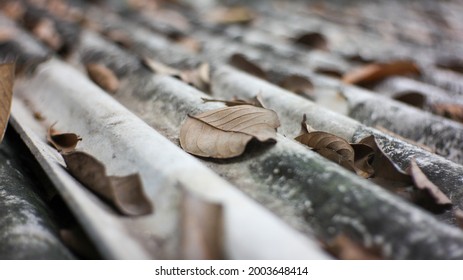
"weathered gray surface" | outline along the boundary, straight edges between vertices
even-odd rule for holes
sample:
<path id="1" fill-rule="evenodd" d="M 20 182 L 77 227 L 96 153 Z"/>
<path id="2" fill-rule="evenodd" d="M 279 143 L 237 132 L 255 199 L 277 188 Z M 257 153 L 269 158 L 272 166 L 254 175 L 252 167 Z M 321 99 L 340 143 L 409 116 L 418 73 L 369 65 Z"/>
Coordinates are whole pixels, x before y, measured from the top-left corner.
<path id="1" fill-rule="evenodd" d="M 20 156 L 14 146 L 11 133 L 8 133 L 0 146 L 0 259 L 70 259 L 74 258 L 58 237 L 58 229 L 49 209 L 39 195 L 37 189 L 38 187 L 33 181 L 30 174 L 25 171 L 23 163 L 18 160 Z"/>
<path id="2" fill-rule="evenodd" d="M 354 175 L 295 142 L 279 135 L 277 145 L 252 146 L 243 156 L 229 160 L 203 160 L 209 167 L 232 182 L 249 195 L 276 213 L 282 218 L 300 230 L 308 232 L 312 226 L 323 239 L 329 238 L 340 232 L 348 232 L 366 244 L 379 246 L 387 257 L 400 259 L 405 258 L 463 258 L 463 236 L 458 229 L 445 225 L 423 211 L 401 200 L 375 185 Z M 204 104 L 200 98 L 207 96 L 171 77 L 155 75 L 141 69 L 137 73 L 121 75 L 122 87 L 114 97 L 177 145 L 179 129 L 187 114 L 194 114 L 205 110 L 219 107 L 224 105 L 209 103 Z M 122 57 L 129 67 L 135 67 L 137 63 L 135 58 L 93 35 L 84 36 L 79 50 L 82 56 L 100 50 L 99 57 L 94 56 L 95 61 L 109 65 L 113 57 Z M 222 93 L 228 97 L 233 94 L 244 98 L 256 93 L 257 81 L 251 77 L 247 79 L 234 79 L 232 74 L 222 76 L 217 71 L 212 78 Z M 333 113 L 331 126 L 343 131 L 351 131 L 351 136 L 362 126 L 356 122 L 351 120 L 351 126 L 342 127 L 342 123 L 333 120 L 346 118 Z M 224 87 L 223 79 L 235 82 L 236 88 L 229 84 L 229 89 Z M 268 87 L 272 86 L 265 83 L 263 95 L 269 102 Z M 282 121 L 287 121 L 285 113 L 279 110 Z M 283 123 L 282 131 L 289 132 Z M 244 88 L 249 88 L 249 92 L 243 92 Z M 298 120 L 293 126 L 299 126 Z M 280 97 L 285 98 L 288 92 Z M 275 106 L 270 102 L 269 107 Z"/>

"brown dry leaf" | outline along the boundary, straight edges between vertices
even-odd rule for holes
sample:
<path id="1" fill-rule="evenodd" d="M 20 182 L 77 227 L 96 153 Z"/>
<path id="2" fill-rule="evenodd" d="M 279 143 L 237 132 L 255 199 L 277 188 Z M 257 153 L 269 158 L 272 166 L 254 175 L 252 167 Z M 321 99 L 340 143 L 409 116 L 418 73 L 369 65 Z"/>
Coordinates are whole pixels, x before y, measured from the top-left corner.
<path id="1" fill-rule="evenodd" d="M 426 96 L 419 92 L 415 91 L 402 91 L 404 92 L 399 92 L 394 95 L 394 99 L 403 103 L 422 109 L 426 103 Z"/>
<path id="2" fill-rule="evenodd" d="M 210 202 L 199 197 L 195 194 L 182 187 L 181 204 L 181 254 L 182 259 L 224 259 L 223 242 L 223 208 L 221 204 Z"/>
<path id="3" fill-rule="evenodd" d="M 239 99 L 235 98 L 231 100 L 210 99 L 206 98 L 201 98 L 205 103 L 210 102 L 219 102 L 223 103 L 227 106 L 232 107 L 230 106 L 249 105 L 257 107 L 264 108 L 266 107 L 263 104 L 262 98 L 260 94 L 258 94 L 253 98 L 249 100 Z"/>
<path id="4" fill-rule="evenodd" d="M 53 129 L 53 125 L 49 127 L 47 135 L 47 140 L 54 148 L 60 152 L 65 153 L 71 152 L 71 151 L 75 150 L 76 147 L 79 141 L 83 140 L 82 139 L 81 137 L 73 133 L 60 133 Z"/>
<path id="5" fill-rule="evenodd" d="M 280 125 L 278 117 L 274 111 L 249 105 L 238 105 L 240 106 L 227 107 L 209 111 L 193 116 L 188 116 L 181 128 L 179 137 L 181 147 L 186 151 L 197 156 L 217 158 L 230 158 L 238 156 L 243 153 L 248 142 L 254 138 L 261 142 L 269 141 L 276 142 L 276 128 Z"/>
<path id="6" fill-rule="evenodd" d="M 218 24 L 243 24 L 251 22 L 255 18 L 256 14 L 246 7 L 238 6 L 234 7 L 220 7 L 211 11 L 206 15 L 206 19 L 211 22 Z"/>
<path id="7" fill-rule="evenodd" d="M 429 180 L 420 168 L 417 163 L 415 159 L 413 158 L 410 163 L 408 170 L 408 172 L 412 178 L 415 186 L 418 191 L 419 191 L 421 195 L 431 198 L 432 202 L 438 206 L 447 207 L 452 205 L 451 201 L 436 185 Z"/>
<path id="8" fill-rule="evenodd" d="M 190 70 L 185 70 L 180 73 L 180 79 L 186 83 L 195 87 L 199 89 L 204 92 L 209 92 L 210 86 L 210 68 L 208 63 L 202 63 L 202 64 L 197 67 L 197 68 Z"/>
<path id="9" fill-rule="evenodd" d="M 171 67 L 147 57 L 143 57 L 142 61 L 146 66 L 156 74 L 173 76 L 179 78 L 180 78 L 181 71 L 177 69 Z"/>
<path id="10" fill-rule="evenodd" d="M 184 36 L 177 38 L 174 41 L 178 44 L 182 45 L 185 48 L 189 50 L 193 53 L 198 53 L 201 51 L 202 47 L 202 46 L 201 42 L 196 39 L 192 37 Z"/>
<path id="11" fill-rule="evenodd" d="M 298 37 L 294 39 L 294 42 L 301 45 L 308 47 L 312 49 L 328 50 L 328 42 L 325 36 L 320 33 L 316 32 L 310 32 L 298 36 Z"/>
<path id="12" fill-rule="evenodd" d="M 4 134 L 6 130 L 10 113 L 12 100 L 14 79 L 15 75 L 15 62 L 11 63 L 6 63 L 0 64 L 0 142 L 3 140 Z"/>
<path id="13" fill-rule="evenodd" d="M 440 115 L 458 122 L 462 122 L 463 124 L 463 105 L 459 104 L 445 103 L 438 103 L 440 104 L 435 104 L 432 106 L 432 110 L 435 114 Z"/>
<path id="14" fill-rule="evenodd" d="M 16 1 L 12 0 L 14 1 L 7 1 L 6 3 L 0 4 L 0 8 L 1 12 L 11 19 L 15 21 L 19 20 L 23 17 L 26 10 L 23 3 L 20 1 Z"/>
<path id="15" fill-rule="evenodd" d="M 380 178 L 388 180 L 396 181 L 400 181 L 406 183 L 411 183 L 411 179 L 410 176 L 398 168 L 386 154 L 385 154 L 373 135 L 371 135 L 359 141 L 359 144 L 363 144 L 369 146 L 374 152 L 374 157 L 372 161 L 371 165 L 374 170 L 374 176 Z"/>
<path id="16" fill-rule="evenodd" d="M 302 134 L 296 137 L 295 140 L 311 148 L 316 152 L 328 159 L 335 162 L 349 170 L 355 171 L 354 164 L 354 151 L 350 144 L 345 140 L 337 136 L 330 133 L 319 131 L 313 131 L 306 133 Z"/>
<path id="17" fill-rule="evenodd" d="M 267 75 L 263 69 L 254 63 L 252 62 L 244 55 L 236 53 L 231 56 L 229 60 L 229 64 L 240 70 L 241 70 L 255 76 L 265 80 L 267 79 Z"/>
<path id="18" fill-rule="evenodd" d="M 370 146 L 362 144 L 351 144 L 352 147 L 354 151 L 354 165 L 356 168 L 357 174 L 365 178 L 368 178 L 374 175 L 374 169 L 371 165 L 374 158 L 374 152 L 372 148 Z"/>
<path id="19" fill-rule="evenodd" d="M 2 27 L 1 29 L 0 27 L 0 43 L 6 42 L 11 40 L 15 38 L 17 31 L 13 29 L 9 28 Z"/>
<path id="20" fill-rule="evenodd" d="M 168 75 L 179 79 L 186 83 L 195 87 L 201 90 L 201 91 L 208 92 L 210 87 L 210 68 L 208 63 L 204 63 L 200 64 L 197 68 L 189 70 L 179 70 L 166 65 L 160 62 L 151 59 L 147 57 L 143 58 L 143 63 L 154 72 L 158 74 L 164 75 Z"/>
<path id="21" fill-rule="evenodd" d="M 86 64 L 86 69 L 91 80 L 95 82 L 99 86 L 106 91 L 110 93 L 116 92 L 119 88 L 120 84 L 119 80 L 113 71 L 107 67 L 103 64 L 95 63 Z"/>
<path id="22" fill-rule="evenodd" d="M 311 99 L 314 99 L 314 95 L 313 90 L 314 87 L 311 81 L 307 78 L 297 74 L 295 75 L 290 75 L 284 78 L 279 84 L 281 87 L 293 92 L 307 97 Z"/>
<path id="23" fill-rule="evenodd" d="M 133 46 L 133 42 L 131 36 L 126 32 L 121 30 L 115 29 L 107 31 L 102 31 L 103 35 L 105 36 L 110 40 L 116 43 L 125 48 L 130 48 Z"/>
<path id="24" fill-rule="evenodd" d="M 41 18 L 32 29 L 32 31 L 39 39 L 45 43 L 51 48 L 56 51 L 60 49 L 63 45 L 64 43 L 61 37 L 56 28 L 55 24 L 52 20 L 45 18 Z"/>
<path id="25" fill-rule="evenodd" d="M 362 84 L 371 82 L 375 82 L 381 80 L 390 76 L 398 75 L 419 74 L 420 72 L 419 68 L 414 62 L 410 61 L 403 61 L 399 60 L 386 63 L 376 63 L 368 64 L 359 68 L 357 68 L 345 74 L 342 79 L 345 83 L 352 84 Z"/>
<path id="26" fill-rule="evenodd" d="M 133 174 L 125 176 L 107 176 L 105 166 L 95 158 L 85 153 L 76 151 L 62 155 L 70 173 L 85 186 L 110 202 L 123 214 L 132 216 L 141 215 L 152 213 L 153 209 L 151 202 L 147 197 L 144 192 L 141 180 L 138 174 Z"/>
<path id="27" fill-rule="evenodd" d="M 359 244 L 344 234 L 339 234 L 333 239 L 324 245 L 327 251 L 334 255 L 336 257 L 343 260 L 378 260 L 383 259 L 380 254 L 379 250 L 372 248 L 368 248 Z"/>

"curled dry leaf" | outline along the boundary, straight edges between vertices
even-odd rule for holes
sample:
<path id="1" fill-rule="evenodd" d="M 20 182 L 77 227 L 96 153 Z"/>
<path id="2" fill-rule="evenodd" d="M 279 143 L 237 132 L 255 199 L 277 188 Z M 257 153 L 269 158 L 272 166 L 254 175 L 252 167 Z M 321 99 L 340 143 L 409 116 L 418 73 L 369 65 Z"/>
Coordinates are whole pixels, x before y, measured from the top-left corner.
<path id="1" fill-rule="evenodd" d="M 364 246 L 353 240 L 343 233 L 339 234 L 329 242 L 324 244 L 325 249 L 336 257 L 343 260 L 376 260 L 383 259 L 379 250 L 374 248 L 368 248 Z"/>
<path id="2" fill-rule="evenodd" d="M 3 140 L 4 134 L 6 130 L 10 113 L 12 100 L 14 79 L 15 75 L 15 63 L 4 63 L 0 65 L 0 142 Z"/>
<path id="3" fill-rule="evenodd" d="M 208 63 L 204 63 L 200 64 L 197 68 L 189 70 L 179 70 L 166 65 L 160 62 L 151 59 L 147 57 L 143 58 L 143 63 L 154 72 L 158 74 L 164 75 L 168 75 L 179 79 L 186 83 L 195 87 L 205 92 L 208 92 L 210 87 L 210 68 Z"/>
<path id="4" fill-rule="evenodd" d="M 227 106 L 231 107 L 234 106 L 245 105 L 249 105 L 262 108 L 266 108 L 263 104 L 262 98 L 260 94 L 258 94 L 253 98 L 248 100 L 235 98 L 231 100 L 210 99 L 206 98 L 201 98 L 205 103 L 210 102 L 219 102 L 223 103 Z"/>
<path id="5" fill-rule="evenodd" d="M 436 114 L 454 120 L 458 122 L 462 122 L 463 124 L 463 106 L 460 104 L 442 103 L 438 103 L 440 104 L 434 104 L 432 107 L 432 111 Z"/>
<path id="6" fill-rule="evenodd" d="M 307 78 L 300 75 L 289 75 L 282 80 L 279 85 L 283 88 L 284 88 L 297 94 L 299 94 L 307 97 L 311 99 L 314 99 L 313 93 L 313 89 L 314 87 L 311 81 Z"/>
<path id="7" fill-rule="evenodd" d="M 399 75 L 419 74 L 420 72 L 418 66 L 414 62 L 410 61 L 402 61 L 394 61 L 387 63 L 376 63 L 368 64 L 359 68 L 357 68 L 345 74 L 342 79 L 345 83 L 352 84 L 362 84 L 371 82 L 375 82 L 381 80 L 390 76 Z"/>
<path id="8" fill-rule="evenodd" d="M 368 178 L 374 175 L 374 170 L 372 166 L 371 167 L 372 162 L 374 159 L 374 153 L 373 149 L 369 146 L 364 144 L 351 144 L 352 147 L 354 151 L 354 165 L 356 169 L 357 174 L 365 178 Z"/>
<path id="9" fill-rule="evenodd" d="M 142 183 L 138 174 L 133 174 L 121 177 L 117 176 L 107 176 L 105 166 L 95 158 L 83 152 L 72 152 L 63 155 L 67 168 L 71 174 L 85 186 L 99 195 L 114 205 L 122 214 L 134 216 L 152 213 L 153 209 L 151 202 L 144 193 Z"/>
<path id="10" fill-rule="evenodd" d="M 413 158 L 410 163 L 408 170 L 408 172 L 412 178 L 416 188 L 419 192 L 417 200 L 424 199 L 426 203 L 429 201 L 429 197 L 436 206 L 448 207 L 452 205 L 451 201 L 435 184 L 430 181 L 420 168 L 417 163 L 415 159 Z M 431 208 L 435 208 L 434 205 L 431 205 Z"/>
<path id="11" fill-rule="evenodd" d="M 188 116 L 181 128 L 179 137 L 181 147 L 186 151 L 197 156 L 217 158 L 231 158 L 241 155 L 244 151 L 247 144 L 254 138 L 261 142 L 271 141 L 276 142 L 276 128 L 280 125 L 278 117 L 274 111 L 249 105 L 241 105 L 237 106 L 229 107 L 209 111 L 193 116 Z"/>
<path id="12" fill-rule="evenodd" d="M 294 40 L 295 43 L 305 46 L 311 49 L 328 50 L 328 42 L 324 35 L 320 33 L 316 32 L 310 32 L 308 33 L 302 34 L 300 35 L 296 38 Z"/>
<path id="13" fill-rule="evenodd" d="M 47 135 L 47 140 L 54 148 L 60 152 L 65 153 L 67 153 L 73 151 L 77 145 L 80 140 L 81 142 L 82 138 L 81 137 L 73 133 L 60 133 L 53 129 L 53 125 L 49 127 Z"/>
<path id="14" fill-rule="evenodd" d="M 328 159 L 335 162 L 349 170 L 355 171 L 354 162 L 354 151 L 350 144 L 345 140 L 337 136 L 330 133 L 319 131 L 313 131 L 306 133 L 302 134 L 296 137 L 295 140 L 311 148 L 316 152 Z"/>
<path id="15" fill-rule="evenodd" d="M 86 64 L 86 69 L 90 78 L 98 85 L 107 92 L 112 93 L 116 92 L 119 88 L 120 84 L 119 80 L 112 70 L 107 67 L 103 64 L 93 63 L 89 63 L 91 64 Z"/>
<path id="16" fill-rule="evenodd" d="M 257 77 L 265 80 L 267 79 L 267 75 L 263 69 L 259 66 L 249 60 L 245 55 L 239 54 L 238 53 L 232 55 L 229 60 L 229 64 L 240 70 L 241 70 Z"/>
<path id="17" fill-rule="evenodd" d="M 415 91 L 402 91 L 404 92 L 399 92 L 394 95 L 394 99 L 403 103 L 405 103 L 414 107 L 421 108 L 423 108 L 426 103 L 426 96 L 419 92 Z"/>
<path id="18" fill-rule="evenodd" d="M 51 48 L 56 51 L 62 47 L 64 43 L 61 37 L 56 28 L 55 23 L 51 19 L 45 18 L 41 18 L 35 25 L 32 29 L 32 31 L 37 37 Z"/>
<path id="19" fill-rule="evenodd" d="M 221 204 L 210 202 L 203 199 L 182 187 L 181 204 L 181 259 L 223 259 L 223 208 Z"/>
<path id="20" fill-rule="evenodd" d="M 241 6 L 234 7 L 220 7 L 211 11 L 206 15 L 206 19 L 211 22 L 218 24 L 243 24 L 251 22 L 255 17 L 255 13 L 249 9 L 245 7 Z"/>

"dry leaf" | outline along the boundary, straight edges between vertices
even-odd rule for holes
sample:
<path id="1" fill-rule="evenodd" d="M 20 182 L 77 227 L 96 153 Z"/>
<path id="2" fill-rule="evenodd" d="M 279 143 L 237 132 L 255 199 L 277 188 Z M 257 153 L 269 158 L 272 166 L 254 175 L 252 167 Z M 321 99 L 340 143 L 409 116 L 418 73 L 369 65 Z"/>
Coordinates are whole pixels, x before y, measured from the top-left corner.
<path id="1" fill-rule="evenodd" d="M 368 178 L 374 175 L 374 169 L 371 165 L 374 159 L 374 153 L 373 149 L 369 146 L 364 144 L 351 144 L 352 147 L 354 151 L 354 165 L 356 169 L 357 174 L 365 178 Z"/>
<path id="2" fill-rule="evenodd" d="M 188 84 L 193 86 L 205 92 L 209 92 L 210 86 L 210 68 L 208 63 L 204 63 L 200 64 L 197 68 L 189 70 L 179 70 L 166 65 L 157 61 L 151 59 L 147 57 L 143 58 L 143 63 L 154 72 L 158 74 L 167 75 L 177 78 Z"/>
<path id="3" fill-rule="evenodd" d="M 60 35 L 56 29 L 55 23 L 51 20 L 46 18 L 41 18 L 35 25 L 32 29 L 32 31 L 39 39 L 45 43 L 51 48 L 56 51 L 60 49 L 62 47 L 64 43 Z"/>
<path id="4" fill-rule="evenodd" d="M 284 88 L 297 94 L 303 95 L 311 99 L 314 99 L 313 89 L 314 87 L 312 83 L 308 78 L 298 75 L 289 75 L 282 80 L 279 85 L 283 88 Z"/>
<path id="5" fill-rule="evenodd" d="M 294 39 L 294 42 L 301 45 L 308 47 L 312 49 L 328 50 L 328 43 L 325 37 L 321 34 L 317 32 L 309 32 L 311 33 L 306 33 L 301 35 Z"/>
<path id="6" fill-rule="evenodd" d="M 426 103 L 426 96 L 419 92 L 413 91 L 405 91 L 397 93 L 394 95 L 394 99 L 403 103 L 422 109 Z"/>
<path id="7" fill-rule="evenodd" d="M 376 63 L 368 64 L 362 67 L 353 70 L 345 74 L 342 79 L 345 83 L 354 84 L 362 84 L 371 82 L 375 82 L 381 80 L 390 76 L 398 75 L 419 74 L 420 72 L 419 68 L 414 62 L 410 61 L 394 61 L 387 63 Z"/>
<path id="8" fill-rule="evenodd" d="M 262 98 L 260 94 L 258 94 L 253 98 L 249 100 L 239 99 L 235 98 L 231 100 L 210 99 L 206 98 L 201 98 L 205 103 L 210 102 L 219 102 L 223 103 L 227 106 L 232 107 L 230 106 L 249 105 L 257 107 L 264 108 L 266 107 L 263 104 Z"/>
<path id="9" fill-rule="evenodd" d="M 180 78 L 181 71 L 177 69 L 171 67 L 147 57 L 144 57 L 142 60 L 143 63 L 156 74 L 173 76 L 179 78 Z"/>
<path id="10" fill-rule="evenodd" d="M 247 57 L 241 54 L 233 54 L 230 58 L 228 63 L 236 68 L 255 76 L 265 80 L 267 79 L 267 75 L 263 69 L 254 63 L 247 59 Z"/>
<path id="11" fill-rule="evenodd" d="M 433 104 L 432 107 L 432 111 L 436 114 L 454 120 L 458 122 L 462 122 L 463 124 L 463 106 L 460 104 L 444 103 L 441 103 L 437 104 Z"/>
<path id="12" fill-rule="evenodd" d="M 102 31 L 103 35 L 107 37 L 110 40 L 125 48 L 130 48 L 133 46 L 133 42 L 130 35 L 126 32 L 121 30 L 115 29 L 107 31 Z"/>
<path id="13" fill-rule="evenodd" d="M 3 43 L 11 40 L 15 38 L 17 31 L 13 29 L 4 27 L 3 27 L 1 28 L 0 29 L 0 43 Z"/>
<path id="14" fill-rule="evenodd" d="M 355 171 L 354 164 L 354 151 L 350 144 L 345 140 L 337 136 L 330 133 L 319 131 L 313 131 L 306 133 L 302 134 L 296 137 L 295 140 L 311 148 L 316 152 L 328 159 L 335 162 L 349 170 Z"/>
<path id="15" fill-rule="evenodd" d="M 181 45 L 185 48 L 189 50 L 194 53 L 198 53 L 201 51 L 202 47 L 202 46 L 201 42 L 192 37 L 184 36 L 180 36 L 182 37 L 175 38 L 175 40 L 174 40 L 176 43 Z"/>
<path id="16" fill-rule="evenodd" d="M 361 245 L 350 238 L 344 234 L 338 234 L 334 239 L 324 245 L 327 251 L 334 255 L 336 257 L 343 260 L 377 260 L 382 259 L 381 255 L 378 249 L 370 248 Z"/>
<path id="17" fill-rule="evenodd" d="M 0 65 L 0 142 L 3 140 L 4 134 L 6 130 L 10 113 L 13 91 L 13 87 L 15 74 L 15 63 L 4 63 Z"/>
<path id="18" fill-rule="evenodd" d="M 56 150 L 63 153 L 67 153 L 73 151 L 76 147 L 79 141 L 83 140 L 82 139 L 81 137 L 73 133 L 60 133 L 53 129 L 53 125 L 49 127 L 47 135 L 47 141 L 54 146 Z"/>
<path id="19" fill-rule="evenodd" d="M 206 15 L 206 19 L 211 22 L 218 24 L 242 24 L 251 22 L 255 17 L 255 13 L 245 7 L 239 6 L 235 7 L 220 7 L 211 11 Z"/>
<path id="20" fill-rule="evenodd" d="M 119 80 L 112 70 L 107 67 L 103 64 L 93 63 L 89 63 L 91 64 L 86 64 L 86 69 L 90 78 L 98 85 L 107 92 L 112 93 L 116 92 L 119 88 L 120 84 Z"/>
<path id="21" fill-rule="evenodd" d="M 280 125 L 277 114 L 270 110 L 248 105 L 241 105 L 237 106 L 229 107 L 209 111 L 193 116 L 188 116 L 180 131 L 180 145 L 185 151 L 198 156 L 217 158 L 229 158 L 241 155 L 244 151 L 247 144 L 250 140 L 254 138 L 261 142 L 271 141 L 276 142 L 276 128 Z"/>
<path id="22" fill-rule="evenodd" d="M 209 202 L 201 198 L 182 187 L 181 206 L 181 259 L 223 259 L 223 208 L 221 204 Z"/>
<path id="23" fill-rule="evenodd" d="M 429 202 L 429 197 L 432 201 L 437 206 L 447 207 L 452 205 L 451 201 L 436 185 L 429 180 L 417 164 L 415 159 L 413 158 L 410 163 L 408 170 L 408 172 L 412 178 L 415 186 L 418 191 L 419 189 L 419 195 L 425 196 L 426 202 Z M 423 199 L 423 197 L 418 197 L 419 201 Z"/>
<path id="24" fill-rule="evenodd" d="M 197 68 L 190 70 L 185 70 L 180 73 L 180 79 L 186 83 L 195 87 L 199 89 L 204 92 L 209 92 L 210 86 L 210 71 L 209 64 L 207 63 L 202 63 L 202 64 L 197 67 Z"/>
<path id="25" fill-rule="evenodd" d="M 388 180 L 396 181 L 400 181 L 406 183 L 412 182 L 410 176 L 398 168 L 386 154 L 385 154 L 373 135 L 371 135 L 359 141 L 359 144 L 363 144 L 369 146 L 374 152 L 374 157 L 371 163 L 371 165 L 374 170 L 374 176 L 377 177 Z"/>
<path id="26" fill-rule="evenodd" d="M 83 152 L 72 152 L 63 155 L 67 168 L 72 175 L 84 185 L 113 204 L 122 214 L 134 216 L 152 213 L 153 209 L 151 202 L 147 197 L 144 192 L 141 180 L 138 174 L 133 174 L 121 177 L 117 176 L 107 176 L 105 166 L 95 158 Z"/>

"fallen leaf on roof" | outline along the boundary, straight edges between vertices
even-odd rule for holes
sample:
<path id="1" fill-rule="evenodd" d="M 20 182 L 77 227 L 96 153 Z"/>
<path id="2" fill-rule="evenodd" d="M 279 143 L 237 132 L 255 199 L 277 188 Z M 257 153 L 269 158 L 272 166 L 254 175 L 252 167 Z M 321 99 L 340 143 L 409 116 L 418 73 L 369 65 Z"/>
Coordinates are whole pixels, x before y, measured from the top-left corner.
<path id="1" fill-rule="evenodd" d="M 116 92 L 119 88 L 120 84 L 119 80 L 113 71 L 107 67 L 103 64 L 95 63 L 86 64 L 86 69 L 91 80 L 95 82 L 99 86 L 106 91 L 110 93 Z"/>
<path id="2" fill-rule="evenodd" d="M 0 66 L 0 142 L 3 140 L 4 134 L 6 130 L 10 114 L 12 100 L 14 79 L 15 75 L 15 63 L 2 63 Z"/>
<path id="3" fill-rule="evenodd" d="M 231 100 L 225 100 L 215 99 L 201 98 L 205 103 L 210 102 L 219 102 L 223 103 L 227 106 L 232 107 L 230 106 L 249 105 L 257 107 L 264 108 L 266 107 L 263 105 L 262 96 L 258 94 L 253 98 L 248 100 L 240 99 L 235 98 Z"/>
<path id="4" fill-rule="evenodd" d="M 254 12 L 247 8 L 242 6 L 237 6 L 233 7 L 220 7 L 210 11 L 206 16 L 206 20 L 218 24 L 245 24 L 251 22 L 256 16 Z"/>
<path id="5" fill-rule="evenodd" d="M 229 60 L 229 64 L 238 69 L 262 79 L 266 80 L 267 79 L 267 75 L 263 69 L 262 71 L 262 68 L 251 61 L 244 55 L 236 53 L 231 56 Z"/>
<path id="6" fill-rule="evenodd" d="M 215 260 L 224 258 L 223 241 L 224 241 L 223 230 L 223 208 L 221 204 L 211 202 L 204 199 L 182 187 L 181 191 L 181 246 L 181 259 L 204 259 L 202 260 L 210 259 Z"/>
<path id="7" fill-rule="evenodd" d="M 435 184 L 430 181 L 420 168 L 417 163 L 415 159 L 413 158 L 410 163 L 408 170 L 408 172 L 412 178 L 416 188 L 419 192 L 419 196 L 426 196 L 424 197 L 418 197 L 418 199 L 423 199 L 428 200 L 429 197 L 436 206 L 448 207 L 452 205 L 451 201 Z"/>
<path id="8" fill-rule="evenodd" d="M 374 175 L 375 172 L 373 167 L 371 165 L 374 159 L 374 155 L 375 155 L 374 151 L 370 146 L 363 144 L 354 144 L 352 143 L 351 145 L 354 151 L 354 165 L 356 169 L 357 174 L 365 178 L 368 178 Z"/>
<path id="9" fill-rule="evenodd" d="M 76 151 L 70 153 L 62 154 L 69 172 L 79 181 L 85 186 L 114 205 L 122 214 L 133 216 L 142 215 L 152 213 L 153 209 L 151 202 L 147 197 L 144 192 L 141 180 L 139 174 L 133 174 L 125 176 L 107 176 L 105 166 L 99 161 L 93 157 L 83 152 Z"/>
<path id="10" fill-rule="evenodd" d="M 294 42 L 303 46 L 305 46 L 311 49 L 328 50 L 328 42 L 324 35 L 320 33 L 316 32 L 308 32 L 310 33 L 306 33 L 299 35 L 296 39 L 295 37 Z"/>
<path id="11" fill-rule="evenodd" d="M 330 241 L 323 244 L 326 250 L 332 254 L 339 259 L 346 260 L 376 260 L 383 259 L 379 250 L 374 248 L 368 248 L 353 240 L 344 234 L 339 234 Z"/>
<path id="12" fill-rule="evenodd" d="M 314 99 L 314 95 L 313 90 L 314 87 L 311 81 L 307 78 L 300 75 L 289 75 L 282 80 L 279 85 L 281 87 L 286 89 L 297 94 L 302 95 L 309 98 L 310 99 Z"/>
<path id="13" fill-rule="evenodd" d="M 249 105 L 239 105 L 209 111 L 193 116 L 188 116 L 181 128 L 179 137 L 181 147 L 186 151 L 197 156 L 217 158 L 231 158 L 241 155 L 244 151 L 246 146 L 252 139 L 256 139 L 260 142 L 276 142 L 276 128 L 280 125 L 278 117 L 274 111 Z"/>
<path id="14" fill-rule="evenodd" d="M 210 67 L 208 63 L 204 63 L 200 64 L 197 68 L 184 70 L 180 70 L 176 69 L 147 57 L 143 58 L 143 63 L 154 72 L 157 74 L 168 75 L 176 78 L 205 92 L 209 92 L 210 84 Z"/>
<path id="15" fill-rule="evenodd" d="M 192 37 L 186 36 L 180 36 L 182 37 L 175 38 L 174 41 L 176 43 L 191 51 L 193 53 L 198 53 L 201 51 L 202 47 L 202 46 L 201 42 Z"/>
<path id="16" fill-rule="evenodd" d="M 45 18 L 41 18 L 32 28 L 32 33 L 51 48 L 56 51 L 60 49 L 64 44 L 63 40 L 57 30 L 55 24 L 52 20 Z"/>
<path id="17" fill-rule="evenodd" d="M 49 127 L 47 135 L 47 140 L 54 148 L 60 152 L 65 153 L 71 152 L 71 151 L 75 150 L 76 147 L 79 141 L 83 140 L 82 139 L 81 137 L 74 133 L 61 133 L 55 130 L 53 126 L 53 125 Z"/>
<path id="18" fill-rule="evenodd" d="M 421 108 L 419 109 L 423 108 L 426 103 L 426 96 L 419 92 L 413 91 L 402 91 L 404 92 L 399 92 L 394 95 L 393 99 L 394 99 L 403 103 L 405 103 L 414 107 Z"/>
<path id="19" fill-rule="evenodd" d="M 433 104 L 432 107 L 432 111 L 436 114 L 453 120 L 458 122 L 462 122 L 463 124 L 463 105 L 459 104 L 449 103 L 441 103 L 437 104 Z"/>
<path id="20" fill-rule="evenodd" d="M 376 63 L 368 64 L 364 66 L 357 68 L 345 74 L 342 79 L 345 83 L 352 84 L 361 84 L 378 81 L 388 77 L 398 75 L 402 75 L 419 74 L 420 72 L 419 68 L 414 62 L 410 61 L 405 61 L 399 60 L 386 63 Z"/>

